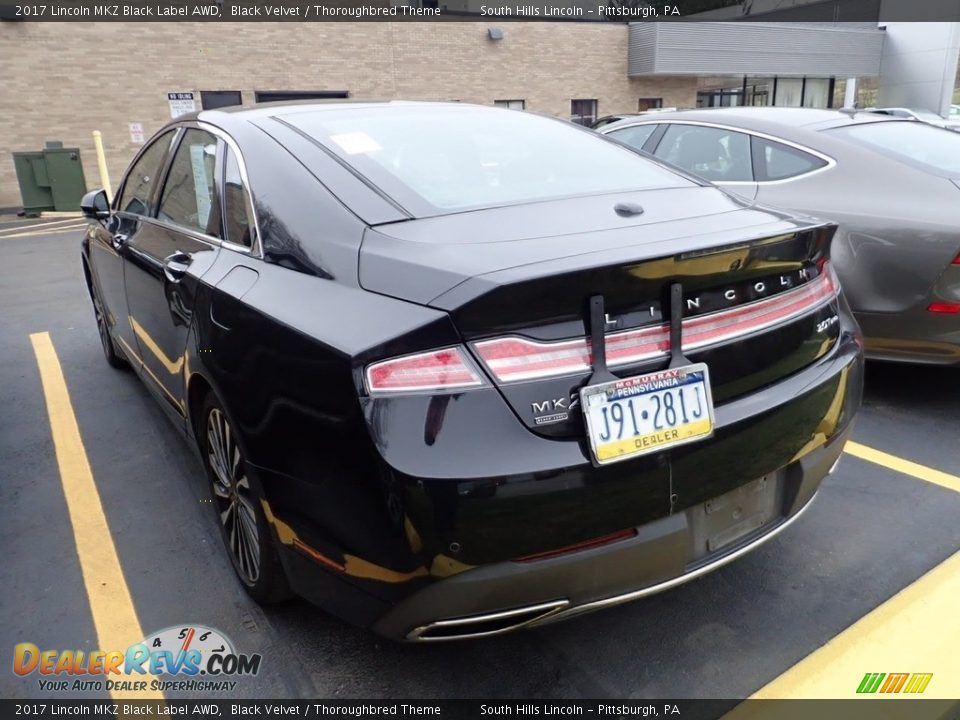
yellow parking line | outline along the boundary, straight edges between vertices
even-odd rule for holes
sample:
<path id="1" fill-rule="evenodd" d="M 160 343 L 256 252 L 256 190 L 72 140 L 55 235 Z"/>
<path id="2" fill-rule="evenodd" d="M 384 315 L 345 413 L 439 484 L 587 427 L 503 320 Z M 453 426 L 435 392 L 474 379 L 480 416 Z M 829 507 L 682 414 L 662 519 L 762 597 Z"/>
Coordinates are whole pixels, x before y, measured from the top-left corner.
<path id="1" fill-rule="evenodd" d="M 845 447 L 845 452 L 864 460 L 887 467 L 899 472 L 955 491 L 960 493 L 960 477 L 949 474 L 860 444 L 849 440 Z"/>
<path id="2" fill-rule="evenodd" d="M 875 694 L 858 696 L 856 692 L 866 673 L 933 673 L 924 693 L 910 697 L 955 700 L 960 694 L 960 626 L 957 620 L 957 600 L 960 596 L 960 552 L 958 552 L 852 625 L 753 695 L 750 699 L 885 698 L 894 703 L 900 696 Z M 723 720 L 746 720 L 758 716 L 765 708 L 747 703 L 736 706 Z M 925 717 L 922 705 L 897 703 L 904 714 L 883 717 L 902 717 L 909 720 Z M 850 717 L 859 717 L 852 705 Z M 876 705 L 869 710 L 876 714 Z"/>
<path id="3" fill-rule="evenodd" d="M 48 332 L 30 334 L 42 383 L 61 481 L 74 534 L 75 544 L 98 640 L 98 650 L 122 650 L 144 638 L 120 564 L 82 441 L 62 369 Z M 149 699 L 163 699 L 163 693 L 148 690 L 140 692 L 112 691 L 111 695 L 118 699 L 138 698 Z"/>
<path id="4" fill-rule="evenodd" d="M 960 624 L 956 621 L 957 603 L 960 596 L 960 551 L 945 561 L 902 590 L 755 693 L 748 699 L 826 699 L 868 697 L 891 697 L 887 694 L 856 694 L 865 673 L 933 673 L 920 698 L 955 699 L 960 695 Z M 960 493 L 959 477 L 850 441 L 844 449 L 850 455 Z M 943 707 L 897 704 L 886 717 L 908 720 L 925 717 L 940 717 Z M 733 709 L 723 720 L 749 720 L 766 716 L 770 709 L 762 704 L 744 703 Z M 867 718 L 877 711 L 876 705 L 850 707 L 850 718 Z M 796 707 L 798 719 L 810 708 Z M 781 708 L 784 717 L 790 717 L 789 708 Z"/>

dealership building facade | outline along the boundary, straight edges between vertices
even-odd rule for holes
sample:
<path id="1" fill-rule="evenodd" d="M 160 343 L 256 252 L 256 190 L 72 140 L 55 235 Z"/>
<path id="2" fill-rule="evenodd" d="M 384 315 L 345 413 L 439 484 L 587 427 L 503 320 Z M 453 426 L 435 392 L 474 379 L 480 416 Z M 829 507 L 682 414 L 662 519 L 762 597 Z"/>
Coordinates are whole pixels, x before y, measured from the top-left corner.
<path id="1" fill-rule="evenodd" d="M 873 23 L 732 23 L 503 22 L 474 20 L 459 22 L 205 23 L 52 23 L 0 22 L 0 63 L 7 70 L 0 96 L 0 208 L 17 208 L 21 200 L 11 152 L 42 149 L 50 140 L 79 148 L 88 187 L 100 186 L 91 132 L 100 130 L 113 186 L 140 145 L 174 115 L 192 109 L 302 98 L 394 99 L 459 101 L 533 110 L 586 123 L 604 115 L 673 106 L 764 104 L 828 107 L 835 103 L 835 84 L 855 77 L 883 81 L 884 47 L 890 45 L 890 30 Z M 957 67 L 949 32 L 945 32 L 939 74 L 953 82 Z M 955 31 L 957 23 L 938 23 Z"/>

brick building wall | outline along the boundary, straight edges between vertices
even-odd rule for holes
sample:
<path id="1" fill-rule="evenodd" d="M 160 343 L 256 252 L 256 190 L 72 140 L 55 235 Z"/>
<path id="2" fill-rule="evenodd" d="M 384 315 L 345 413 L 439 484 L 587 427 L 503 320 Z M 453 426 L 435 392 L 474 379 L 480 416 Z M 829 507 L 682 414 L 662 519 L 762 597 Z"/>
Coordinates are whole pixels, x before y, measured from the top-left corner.
<path id="1" fill-rule="evenodd" d="M 170 119 L 167 92 L 240 89 L 245 104 L 254 103 L 254 90 L 348 90 L 352 99 L 452 100 L 488 104 L 495 100 L 524 99 L 527 109 L 569 118 L 571 99 L 597 99 L 599 115 L 636 110 L 639 98 L 662 98 L 664 106 L 695 106 L 697 81 L 694 77 L 628 78 L 627 73 L 627 25 L 610 23 L 486 23 L 482 22 L 384 23 L 28 23 L 0 22 L 0 65 L 6 73 L 0 88 L 0 208 L 20 206 L 20 196 L 10 152 L 43 148 L 45 140 L 61 140 L 66 147 L 80 147 L 88 187 L 100 186 L 91 132 L 101 130 L 113 188 L 139 146 L 131 141 L 128 123 L 142 123 L 147 138 Z M 489 27 L 500 27 L 505 37 L 496 43 L 488 38 Z"/>

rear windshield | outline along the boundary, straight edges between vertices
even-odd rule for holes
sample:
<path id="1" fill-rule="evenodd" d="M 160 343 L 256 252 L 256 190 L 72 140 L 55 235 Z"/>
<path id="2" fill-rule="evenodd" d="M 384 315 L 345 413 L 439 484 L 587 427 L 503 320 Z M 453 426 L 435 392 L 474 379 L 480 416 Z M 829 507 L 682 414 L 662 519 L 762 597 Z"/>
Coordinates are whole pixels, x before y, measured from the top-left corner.
<path id="1" fill-rule="evenodd" d="M 841 135 L 856 143 L 878 151 L 882 154 L 939 175 L 954 178 L 960 177 L 960 133 L 913 121 L 893 121 L 845 126 L 831 131 Z"/>
<path id="2" fill-rule="evenodd" d="M 570 196 L 656 188 L 690 186 L 694 183 L 598 135 L 565 122 L 513 110 L 467 106 L 396 106 L 388 107 L 326 110 L 322 112 L 291 113 L 279 117 L 333 152 L 416 217 Z"/>

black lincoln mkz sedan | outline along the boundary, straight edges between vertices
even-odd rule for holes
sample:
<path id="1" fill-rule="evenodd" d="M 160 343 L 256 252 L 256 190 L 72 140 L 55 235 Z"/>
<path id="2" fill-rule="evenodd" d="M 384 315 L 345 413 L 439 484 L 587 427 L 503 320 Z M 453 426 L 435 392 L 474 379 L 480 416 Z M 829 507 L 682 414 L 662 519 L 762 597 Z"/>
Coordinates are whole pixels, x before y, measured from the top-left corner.
<path id="1" fill-rule="evenodd" d="M 106 361 L 134 369 L 202 458 L 227 551 L 240 580 L 256 600 L 269 603 L 296 592 L 331 612 L 392 638 L 422 641 L 482 636 L 556 620 L 650 594 L 690 580 L 743 554 L 784 528 L 806 508 L 840 455 L 862 396 L 862 343 L 828 259 L 834 226 L 757 207 L 582 128 L 535 114 L 455 104 L 275 104 L 179 117 L 153 137 L 134 160 L 111 204 L 96 190 L 82 201 L 91 222 L 81 252 Z"/>

